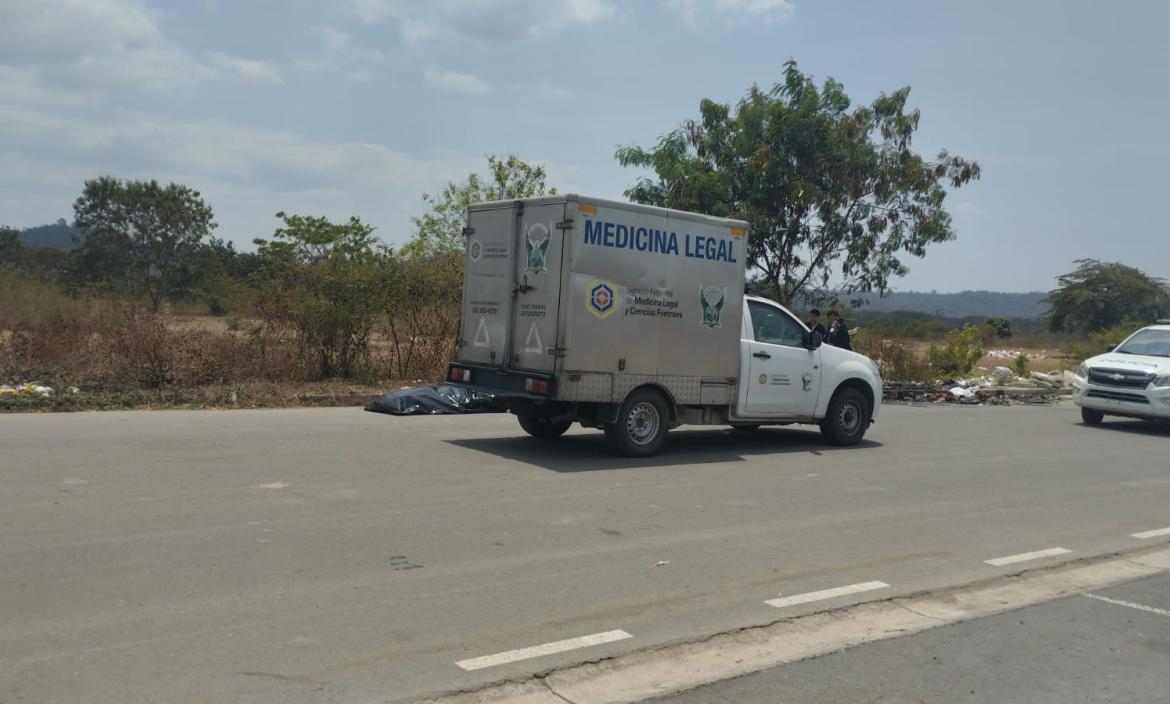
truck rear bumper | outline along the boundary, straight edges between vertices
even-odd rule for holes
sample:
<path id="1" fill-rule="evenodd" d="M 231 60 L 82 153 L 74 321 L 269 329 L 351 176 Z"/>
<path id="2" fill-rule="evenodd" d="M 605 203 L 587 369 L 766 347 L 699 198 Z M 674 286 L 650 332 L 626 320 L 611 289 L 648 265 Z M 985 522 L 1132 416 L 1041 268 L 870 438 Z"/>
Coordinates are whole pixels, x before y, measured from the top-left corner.
<path id="1" fill-rule="evenodd" d="M 462 363 L 452 363 L 448 366 L 447 383 L 503 398 L 517 398 L 536 401 L 550 401 L 555 399 L 556 384 L 553 375 L 539 372 L 513 369 L 505 370 L 496 366 Z"/>

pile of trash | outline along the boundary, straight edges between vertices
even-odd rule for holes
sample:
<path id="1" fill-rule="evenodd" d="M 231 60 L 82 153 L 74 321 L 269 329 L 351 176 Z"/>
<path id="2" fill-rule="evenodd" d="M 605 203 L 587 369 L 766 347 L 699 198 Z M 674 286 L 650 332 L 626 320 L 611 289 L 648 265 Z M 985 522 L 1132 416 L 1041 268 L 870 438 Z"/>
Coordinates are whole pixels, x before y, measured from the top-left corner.
<path id="1" fill-rule="evenodd" d="M 386 393 L 366 406 L 365 410 L 373 412 L 395 415 L 436 415 L 505 412 L 506 408 L 492 395 L 459 387 L 443 384 L 435 387 L 428 386 L 410 387 Z"/>
<path id="2" fill-rule="evenodd" d="M 1009 405 L 1013 402 L 1032 405 L 1054 404 L 1071 388 L 1073 374 L 1067 371 L 1050 373 L 1032 372 L 1026 377 L 1019 377 L 1008 367 L 996 367 L 992 370 L 976 369 L 982 375 L 965 379 L 946 379 L 935 383 L 917 382 L 885 382 L 883 390 L 883 400 L 919 403 L 954 403 L 970 405 Z"/>
<path id="3" fill-rule="evenodd" d="M 34 396 L 44 398 L 52 397 L 55 392 L 52 387 L 44 386 L 34 381 L 16 385 L 17 386 L 0 385 L 0 396 Z"/>

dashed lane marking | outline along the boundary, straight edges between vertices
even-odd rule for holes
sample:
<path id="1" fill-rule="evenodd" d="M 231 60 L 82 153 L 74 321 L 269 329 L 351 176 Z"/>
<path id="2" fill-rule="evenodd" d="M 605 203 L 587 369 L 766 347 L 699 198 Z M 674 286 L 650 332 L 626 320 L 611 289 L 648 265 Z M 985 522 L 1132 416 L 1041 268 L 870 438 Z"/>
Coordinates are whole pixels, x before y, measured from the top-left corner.
<path id="1" fill-rule="evenodd" d="M 995 566 L 1001 566 L 1038 559 L 1071 553 L 1071 550 L 1060 547 L 1056 547 L 1047 549 L 1002 557 L 990 559 L 983 561 L 987 564 Z"/>
<path id="2" fill-rule="evenodd" d="M 766 601 L 769 605 L 780 608 L 864 592 L 886 588 L 891 585 L 880 581 L 869 581 L 835 588 L 783 597 Z"/>
<path id="3" fill-rule="evenodd" d="M 1170 617 L 1170 610 L 1162 609 L 1132 602 L 1114 599 L 1086 592 L 1083 596 L 1104 602 L 1164 616 Z"/>
<path id="4" fill-rule="evenodd" d="M 1147 539 L 1165 536 L 1170 536 L 1170 527 L 1157 529 L 1131 534 L 1131 537 L 1141 539 Z"/>
<path id="5" fill-rule="evenodd" d="M 621 629 L 573 638 L 459 661 L 454 664 L 465 670 L 472 671 L 519 661 L 633 638 L 630 634 Z"/>

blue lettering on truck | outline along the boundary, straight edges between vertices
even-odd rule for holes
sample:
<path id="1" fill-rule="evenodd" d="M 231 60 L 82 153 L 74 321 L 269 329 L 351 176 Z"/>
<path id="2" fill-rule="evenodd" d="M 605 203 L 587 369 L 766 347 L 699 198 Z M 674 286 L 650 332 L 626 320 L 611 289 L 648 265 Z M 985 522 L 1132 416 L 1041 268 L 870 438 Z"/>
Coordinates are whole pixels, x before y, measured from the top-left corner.
<path id="1" fill-rule="evenodd" d="M 589 245 L 687 257 L 736 264 L 737 260 L 735 254 L 735 240 L 705 235 L 682 234 L 682 250 L 677 232 L 630 226 L 618 223 L 601 221 L 591 218 L 585 220 L 584 242 Z"/>

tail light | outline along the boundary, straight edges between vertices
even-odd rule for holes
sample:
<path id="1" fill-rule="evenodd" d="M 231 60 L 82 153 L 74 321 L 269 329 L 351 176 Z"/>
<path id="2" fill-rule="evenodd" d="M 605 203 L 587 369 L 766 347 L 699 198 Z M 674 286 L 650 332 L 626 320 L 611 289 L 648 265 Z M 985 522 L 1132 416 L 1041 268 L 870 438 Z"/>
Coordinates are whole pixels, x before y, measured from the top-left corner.
<path id="1" fill-rule="evenodd" d="M 549 391 L 549 382 L 546 380 L 530 378 L 526 380 L 526 390 L 531 393 L 542 395 L 547 395 Z"/>
<path id="2" fill-rule="evenodd" d="M 448 378 L 449 381 L 460 383 L 471 383 L 472 373 L 470 369 L 464 369 L 456 367 L 451 367 L 449 371 Z"/>

